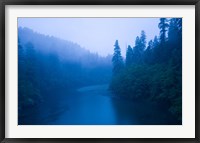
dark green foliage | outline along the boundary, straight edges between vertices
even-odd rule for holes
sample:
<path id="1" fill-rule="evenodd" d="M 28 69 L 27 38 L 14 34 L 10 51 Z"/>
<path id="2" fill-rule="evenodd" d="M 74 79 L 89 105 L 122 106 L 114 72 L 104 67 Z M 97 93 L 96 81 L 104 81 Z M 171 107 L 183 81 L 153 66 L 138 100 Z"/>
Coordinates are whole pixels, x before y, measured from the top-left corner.
<path id="1" fill-rule="evenodd" d="M 137 35 L 135 42 L 135 46 L 133 50 L 129 47 L 127 50 L 126 59 L 126 68 L 120 72 L 120 74 L 113 76 L 110 86 L 110 90 L 118 96 L 135 100 L 146 100 L 160 104 L 161 107 L 166 108 L 176 117 L 179 122 L 183 121 L 182 120 L 182 20 L 179 18 L 173 18 L 169 20 L 169 24 L 167 19 L 161 18 L 159 23 L 160 33 L 160 40 L 155 36 L 154 41 L 150 40 L 146 49 L 145 48 L 145 41 L 146 37 L 144 32 L 142 32 L 140 39 Z M 134 57 L 130 57 L 131 49 Z M 131 64 L 130 59 L 133 59 Z"/>

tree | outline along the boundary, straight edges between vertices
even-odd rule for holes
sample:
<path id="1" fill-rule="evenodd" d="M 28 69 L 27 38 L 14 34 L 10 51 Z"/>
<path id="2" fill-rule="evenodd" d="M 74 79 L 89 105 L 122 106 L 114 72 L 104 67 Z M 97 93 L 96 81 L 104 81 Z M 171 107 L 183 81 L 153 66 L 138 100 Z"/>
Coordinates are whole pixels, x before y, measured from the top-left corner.
<path id="1" fill-rule="evenodd" d="M 129 44 L 126 52 L 126 66 L 128 66 L 132 64 L 133 62 L 133 50 Z"/>
<path id="2" fill-rule="evenodd" d="M 168 37 L 170 38 L 168 38 L 170 42 L 172 42 L 176 43 L 179 41 L 176 41 L 182 39 L 182 19 L 180 18 L 173 18 L 171 19 L 170 20 L 168 33 Z"/>
<path id="3" fill-rule="evenodd" d="M 113 59 L 112 57 L 113 67 L 113 73 L 116 74 L 120 72 L 124 66 L 123 61 L 123 59 L 121 55 L 121 51 L 120 47 L 118 43 L 118 40 L 116 40 L 114 47 L 115 47 L 114 50 Z"/>
<path id="4" fill-rule="evenodd" d="M 38 86 L 38 82 L 40 81 L 38 76 L 37 75 L 37 71 L 36 52 L 33 44 L 29 42 L 25 45 L 26 51 L 25 60 L 25 64 L 23 68 L 24 68 L 24 79 L 23 79 L 25 82 L 22 89 L 22 95 L 26 96 L 25 97 L 24 105 L 25 104 L 27 106 L 31 106 L 36 104 L 41 101 L 40 88 Z"/>
<path id="5" fill-rule="evenodd" d="M 160 43 L 163 44 L 166 42 L 166 35 L 167 29 L 169 26 L 167 22 L 167 19 L 165 18 L 160 18 L 160 24 L 159 22 L 158 26 L 160 29 Z"/>
<path id="6" fill-rule="evenodd" d="M 177 25 L 179 30 L 179 34 L 183 35 L 182 34 L 182 18 L 176 18 L 177 22 Z"/>
<path id="7" fill-rule="evenodd" d="M 153 42 L 153 46 L 154 48 L 158 47 L 159 43 L 157 36 L 155 36 Z"/>
<path id="8" fill-rule="evenodd" d="M 178 22 L 176 18 L 172 18 L 171 20 L 170 18 L 169 29 L 168 34 L 168 38 L 171 43 L 175 43 L 177 40 L 179 28 L 178 25 L 177 21 Z"/>
<path id="9" fill-rule="evenodd" d="M 171 51 L 171 55 L 169 55 L 173 58 L 171 59 L 174 64 L 178 69 L 176 70 L 181 70 L 181 64 L 178 63 L 181 63 L 182 59 L 182 19 L 180 18 L 173 18 L 171 19 L 170 20 L 168 35 L 169 39 L 168 44 L 170 45 L 169 47 L 169 51 Z"/>
<path id="10" fill-rule="evenodd" d="M 152 62 L 152 53 L 153 45 L 153 41 L 151 40 L 148 42 L 148 46 L 146 50 L 145 51 L 144 58 L 144 62 L 148 64 L 151 64 Z"/>
<path id="11" fill-rule="evenodd" d="M 137 63 L 142 63 L 143 61 L 143 53 L 146 47 L 146 35 L 144 31 L 141 31 L 141 34 L 140 39 L 137 35 L 135 42 L 135 46 L 133 50 L 134 54 L 133 57 L 134 55 L 134 63 L 139 64 Z"/>
<path id="12" fill-rule="evenodd" d="M 136 37 L 135 42 L 135 46 L 132 48 L 129 46 L 126 53 L 126 63 L 127 67 L 118 75 L 114 75 L 110 84 L 110 89 L 114 94 L 114 95 L 123 97 L 134 100 L 137 99 L 155 102 L 158 103 L 158 106 L 169 111 L 177 119 L 173 120 L 178 124 L 181 124 L 182 118 L 182 18 L 173 18 L 169 20 L 169 24 L 167 18 L 161 18 L 158 26 L 160 29 L 160 35 L 159 39 L 155 35 L 154 39 L 149 41 L 146 49 L 146 36 L 144 31 L 141 32 L 141 35 Z M 132 58 L 133 66 L 129 66 Z"/>
<path id="13" fill-rule="evenodd" d="M 138 35 L 135 40 L 135 48 L 136 46 L 139 50 L 140 43 L 140 39 Z"/>
<path id="14" fill-rule="evenodd" d="M 138 35 L 135 40 L 135 45 L 133 49 L 133 63 L 135 64 L 139 63 L 140 57 L 140 40 Z"/>
<path id="15" fill-rule="evenodd" d="M 159 45 L 155 48 L 154 53 L 155 59 L 154 57 L 155 61 L 155 62 L 162 63 L 167 62 L 169 57 L 169 52 L 167 42 L 167 36 L 168 26 L 169 28 L 168 20 L 165 18 L 160 18 L 160 22 L 159 22 L 158 26 L 160 30 Z"/>
<path id="16" fill-rule="evenodd" d="M 145 31 L 142 30 L 141 33 L 140 40 L 140 44 L 141 52 L 143 52 L 145 50 L 146 46 L 146 36 Z"/>

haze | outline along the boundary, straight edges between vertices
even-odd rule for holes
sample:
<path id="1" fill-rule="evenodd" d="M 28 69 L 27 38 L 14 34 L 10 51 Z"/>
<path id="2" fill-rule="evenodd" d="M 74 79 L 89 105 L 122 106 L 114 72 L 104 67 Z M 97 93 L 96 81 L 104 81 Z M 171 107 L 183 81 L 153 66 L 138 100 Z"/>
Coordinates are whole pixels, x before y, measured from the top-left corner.
<path id="1" fill-rule="evenodd" d="M 18 27 L 26 27 L 31 29 L 39 33 L 60 38 L 66 40 L 74 42 L 78 44 L 84 48 L 89 50 L 94 53 L 98 53 L 100 55 L 105 56 L 109 54 L 113 54 L 113 51 L 115 40 L 118 40 L 121 48 L 122 54 L 124 57 L 126 51 L 127 45 L 134 46 L 136 36 L 139 36 L 142 30 L 146 31 L 147 38 L 147 42 L 152 39 L 153 39 L 155 35 L 159 36 L 159 27 L 158 29 L 159 18 L 18 18 Z"/>

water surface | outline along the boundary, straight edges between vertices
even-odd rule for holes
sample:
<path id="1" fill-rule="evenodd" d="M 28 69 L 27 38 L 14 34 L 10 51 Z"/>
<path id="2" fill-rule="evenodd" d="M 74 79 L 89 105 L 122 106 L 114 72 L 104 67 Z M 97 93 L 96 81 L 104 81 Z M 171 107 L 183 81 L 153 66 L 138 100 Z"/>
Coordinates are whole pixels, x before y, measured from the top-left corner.
<path id="1" fill-rule="evenodd" d="M 108 89 L 108 83 L 103 85 L 99 85 L 83 87 L 71 92 L 62 91 L 58 91 L 57 93 L 50 96 L 40 105 L 32 109 L 27 109 L 28 113 L 19 119 L 19 124 L 44 125 L 161 125 L 176 124 L 178 123 L 172 115 L 167 111 L 158 107 L 150 102 L 146 102 L 138 101 L 116 98 Z"/>

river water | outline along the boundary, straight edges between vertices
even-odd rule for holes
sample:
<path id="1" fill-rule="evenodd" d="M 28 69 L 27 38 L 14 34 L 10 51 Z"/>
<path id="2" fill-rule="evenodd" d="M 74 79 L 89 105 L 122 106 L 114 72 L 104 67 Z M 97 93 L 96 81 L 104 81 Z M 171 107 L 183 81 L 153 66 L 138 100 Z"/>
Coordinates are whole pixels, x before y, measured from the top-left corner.
<path id="1" fill-rule="evenodd" d="M 56 100 L 52 100 L 48 99 L 40 106 L 27 110 L 28 114 L 24 115 L 19 121 L 19 124 L 24 125 L 172 125 L 178 123 L 172 115 L 167 111 L 158 107 L 150 102 L 135 101 L 124 99 L 120 99 L 113 95 L 108 89 L 108 83 L 103 85 L 99 85 L 84 87 L 72 92 L 59 91 L 58 93 L 53 95 Z"/>

